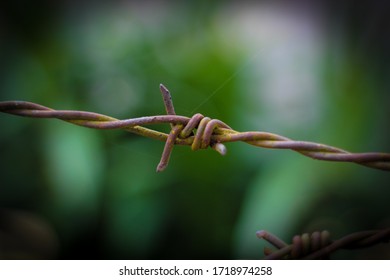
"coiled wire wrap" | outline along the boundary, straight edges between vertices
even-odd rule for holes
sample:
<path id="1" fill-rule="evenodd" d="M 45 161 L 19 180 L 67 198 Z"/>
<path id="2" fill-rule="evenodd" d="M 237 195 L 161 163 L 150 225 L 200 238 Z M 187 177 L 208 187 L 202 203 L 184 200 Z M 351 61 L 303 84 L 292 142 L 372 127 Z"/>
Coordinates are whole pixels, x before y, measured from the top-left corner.
<path id="1" fill-rule="evenodd" d="M 350 234 L 334 241 L 330 240 L 330 235 L 328 231 L 317 231 L 310 234 L 306 233 L 294 236 L 290 245 L 286 243 L 274 235 L 264 230 L 261 230 L 256 233 L 257 237 L 265 240 L 278 249 L 275 251 L 267 247 L 264 248 L 265 259 L 325 259 L 329 258 L 330 254 L 335 251 L 341 249 L 358 249 L 370 246 L 376 244 L 390 241 L 390 227 L 382 230 L 363 231 Z"/>
<path id="2" fill-rule="evenodd" d="M 81 111 L 56 110 L 34 103 L 22 101 L 10 101 L 0 102 L 0 111 L 5 113 L 28 117 L 43 118 L 55 118 L 81 126 L 98 129 L 123 129 L 136 134 L 166 142 L 162 156 L 156 171 L 163 171 L 168 164 L 173 145 L 190 145 L 193 151 L 210 147 L 223 155 L 226 155 L 226 148 L 223 143 L 241 141 L 259 147 L 277 149 L 290 149 L 314 159 L 330 161 L 352 162 L 372 168 L 390 171 L 390 153 L 353 153 L 334 147 L 317 143 L 302 141 L 294 141 L 286 137 L 271 133 L 254 131 L 244 132 L 237 132 L 220 120 L 211 119 L 200 114 L 196 114 L 191 118 L 176 115 L 169 91 L 162 84 L 160 87 L 166 109 L 167 115 L 150 116 L 121 120 L 97 113 Z M 169 134 L 143 127 L 143 125 L 157 124 L 166 123 L 171 125 L 171 130 Z"/>
<path id="3" fill-rule="evenodd" d="M 185 126 L 179 124 L 174 126 L 168 136 L 161 160 L 157 168 L 157 172 L 163 171 L 166 167 L 168 163 L 169 157 L 174 144 L 178 138 L 185 139 L 191 136 L 194 137 L 190 148 L 194 151 L 201 149 L 205 149 L 209 147 L 209 146 L 215 150 L 222 155 L 226 155 L 226 147 L 221 143 L 216 142 L 212 141 L 212 136 L 214 131 L 217 127 L 221 128 L 232 129 L 222 121 L 216 119 L 212 119 L 205 117 L 201 114 L 197 113 L 191 118 Z M 194 135 L 195 128 L 196 130 L 195 135 Z"/>

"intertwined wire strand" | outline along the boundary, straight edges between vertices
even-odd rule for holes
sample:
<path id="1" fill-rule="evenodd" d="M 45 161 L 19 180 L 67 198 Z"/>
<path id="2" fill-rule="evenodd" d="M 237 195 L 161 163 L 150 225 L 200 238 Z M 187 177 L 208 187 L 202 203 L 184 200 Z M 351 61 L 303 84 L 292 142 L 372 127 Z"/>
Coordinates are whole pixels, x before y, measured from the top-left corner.
<path id="1" fill-rule="evenodd" d="M 353 153 L 334 147 L 318 143 L 303 141 L 295 141 L 283 136 L 271 133 L 254 131 L 242 132 L 235 131 L 222 121 L 205 117 L 199 113 L 190 118 L 183 116 L 176 115 L 170 94 L 164 85 L 159 85 L 162 94 L 167 115 L 158 115 L 121 120 L 108 116 L 91 112 L 63 110 L 56 110 L 34 103 L 23 101 L 10 101 L 0 102 L 0 111 L 6 113 L 27 117 L 44 118 L 55 118 L 81 126 L 98 129 L 123 129 L 147 137 L 162 141 L 166 143 L 157 171 L 163 171 L 168 164 L 170 155 L 174 145 L 189 145 L 193 150 L 204 149 L 211 147 L 222 155 L 226 154 L 226 148 L 223 143 L 240 141 L 263 148 L 284 149 L 290 149 L 314 159 L 330 161 L 352 162 L 373 168 L 390 171 L 390 153 Z M 171 130 L 169 134 L 143 127 L 145 125 L 166 123 L 171 125 Z"/>
<path id="2" fill-rule="evenodd" d="M 307 233 L 294 236 L 292 240 L 292 244 L 288 244 L 273 234 L 263 230 L 257 232 L 256 234 L 258 238 L 265 240 L 278 249 L 274 250 L 268 248 L 264 248 L 265 259 L 327 259 L 332 252 L 341 249 L 358 249 L 390 241 L 390 228 L 386 229 L 356 232 L 343 237 L 334 241 L 330 240 L 330 235 L 328 231 L 314 232 L 310 235 Z"/>

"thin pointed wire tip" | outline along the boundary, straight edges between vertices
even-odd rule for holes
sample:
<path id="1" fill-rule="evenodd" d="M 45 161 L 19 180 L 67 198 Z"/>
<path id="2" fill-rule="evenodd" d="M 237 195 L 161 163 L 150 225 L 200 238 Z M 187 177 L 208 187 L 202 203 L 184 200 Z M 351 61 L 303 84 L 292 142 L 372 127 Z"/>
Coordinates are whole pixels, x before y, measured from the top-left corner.
<path id="1" fill-rule="evenodd" d="M 159 87 L 161 91 L 168 92 L 170 91 L 161 83 L 160 83 Z"/>

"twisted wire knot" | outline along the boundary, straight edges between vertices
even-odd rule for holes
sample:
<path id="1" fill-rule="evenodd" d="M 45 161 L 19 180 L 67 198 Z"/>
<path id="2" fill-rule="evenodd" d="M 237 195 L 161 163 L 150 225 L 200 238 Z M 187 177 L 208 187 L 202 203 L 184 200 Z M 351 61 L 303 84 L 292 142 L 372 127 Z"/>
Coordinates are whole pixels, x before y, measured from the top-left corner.
<path id="1" fill-rule="evenodd" d="M 160 162 L 157 167 L 157 172 L 163 171 L 166 167 L 168 165 L 170 154 L 177 139 L 187 139 L 193 136 L 191 148 L 194 151 L 208 148 L 209 146 L 222 155 L 225 155 L 227 150 L 224 144 L 211 140 L 216 128 L 220 128 L 231 129 L 231 127 L 219 120 L 206 117 L 199 113 L 197 113 L 191 117 L 185 126 L 182 124 L 171 124 L 172 130 L 168 136 Z M 160 90 L 162 94 L 167 114 L 176 115 L 169 90 L 164 85 L 160 84 Z"/>
<path id="2" fill-rule="evenodd" d="M 217 119 L 211 119 L 208 117 L 204 117 L 202 114 L 198 113 L 192 117 L 184 128 L 180 131 L 179 137 L 182 139 L 188 138 L 190 136 L 194 136 L 193 143 L 192 141 L 191 148 L 194 152 L 199 149 L 205 149 L 209 147 L 209 146 L 213 148 L 218 143 L 211 140 L 213 134 L 216 128 L 221 128 L 232 129 L 228 125 L 221 121 Z"/>
<path id="3" fill-rule="evenodd" d="M 295 235 L 292 240 L 292 244 L 290 246 L 274 235 L 263 230 L 256 232 L 258 238 L 267 240 L 272 245 L 279 249 L 279 250 L 275 252 L 271 249 L 267 247 L 264 248 L 264 255 L 268 258 L 273 259 L 277 258 L 286 257 L 290 259 L 299 259 L 309 255 L 314 252 L 326 247 L 331 243 L 330 236 L 329 232 L 325 230 L 320 232 L 320 231 L 313 232 L 312 234 L 306 233 L 299 235 Z M 327 257 L 325 254 L 323 257 Z"/>
<path id="4" fill-rule="evenodd" d="M 318 231 L 314 232 L 311 234 L 305 233 L 301 235 L 297 235 L 293 237 L 292 242 L 292 247 L 290 255 L 292 259 L 299 259 L 304 257 L 325 247 L 331 243 L 329 231 L 324 230 L 320 232 Z M 328 256 L 323 256 L 326 257 Z"/>
<path id="5" fill-rule="evenodd" d="M 157 167 L 157 172 L 163 171 L 166 167 L 168 163 L 171 151 L 178 138 L 184 140 L 192 137 L 191 149 L 194 151 L 201 149 L 207 149 L 209 146 L 222 155 L 225 155 L 227 150 L 224 144 L 211 140 L 216 128 L 222 128 L 231 129 L 228 125 L 221 121 L 217 119 L 212 119 L 208 117 L 204 117 L 202 114 L 198 113 L 193 115 L 185 126 L 183 124 L 179 124 L 173 125 L 172 129 L 169 135 L 165 145 L 161 160 Z"/>

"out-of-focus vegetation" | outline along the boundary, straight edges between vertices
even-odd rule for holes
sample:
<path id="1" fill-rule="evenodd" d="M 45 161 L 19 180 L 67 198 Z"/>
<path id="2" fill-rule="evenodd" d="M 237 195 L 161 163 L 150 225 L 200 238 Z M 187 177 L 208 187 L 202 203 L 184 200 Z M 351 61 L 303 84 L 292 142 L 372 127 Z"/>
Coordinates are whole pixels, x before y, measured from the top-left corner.
<path id="1" fill-rule="evenodd" d="M 197 112 L 223 120 L 237 130 L 259 130 L 273 132 L 295 139 L 321 142 L 356 152 L 381 151 L 390 152 L 390 94 L 389 18 L 390 6 L 384 1 L 317 1 L 315 5 L 307 1 L 224 2 L 220 1 L 116 1 L 104 3 L 58 1 L 8 2 L 2 12 L 1 42 L 2 72 L 0 79 L 1 100 L 27 100 L 54 108 L 93 111 L 120 118 L 165 114 L 158 86 L 162 82 L 171 90 L 177 114 L 190 116 Z M 352 164 L 314 161 L 289 151 L 264 150 L 241 143 L 227 144 L 228 153 L 224 158 L 211 150 L 193 152 L 187 147 L 175 147 L 169 167 L 162 174 L 154 172 L 163 148 L 163 143 L 118 131 L 97 131 L 54 120 L 29 119 L 1 114 L 0 119 L 0 258 L 113 259 L 200 259 L 261 258 L 264 242 L 256 238 L 255 231 L 265 228 L 288 241 L 294 234 L 327 229 L 337 238 L 351 232 L 389 226 L 390 174 Z M 389 258 L 389 247 L 384 245 L 361 251 L 335 254 L 335 258 Z M 167 132 L 170 126 L 154 126 Z"/>

